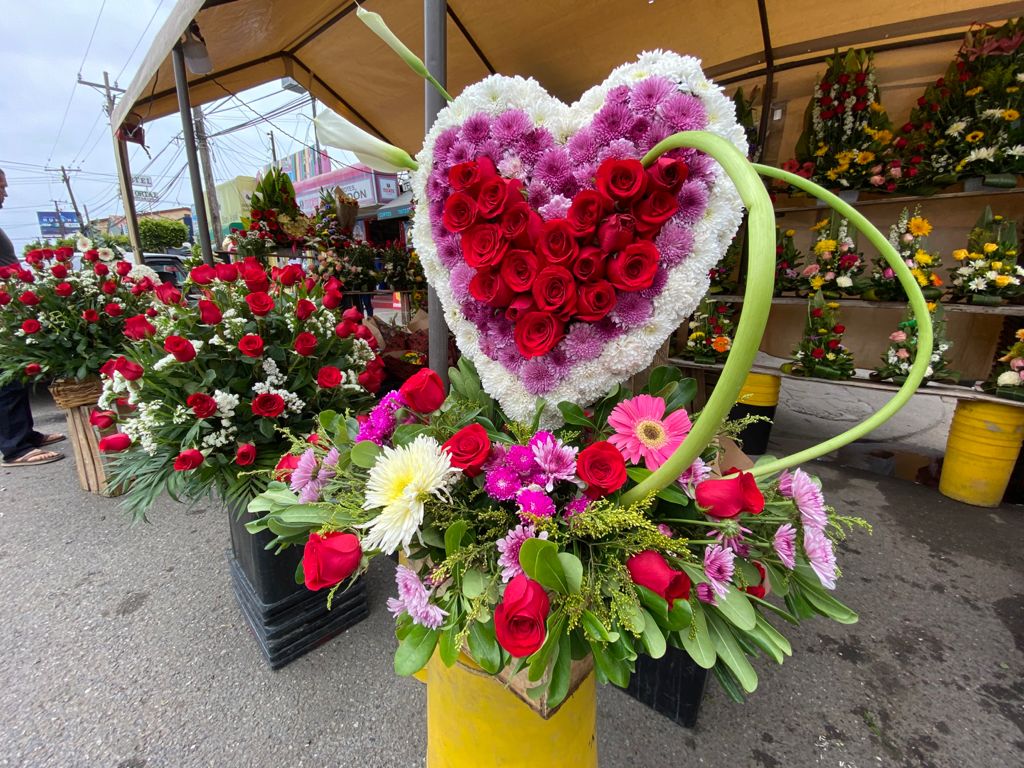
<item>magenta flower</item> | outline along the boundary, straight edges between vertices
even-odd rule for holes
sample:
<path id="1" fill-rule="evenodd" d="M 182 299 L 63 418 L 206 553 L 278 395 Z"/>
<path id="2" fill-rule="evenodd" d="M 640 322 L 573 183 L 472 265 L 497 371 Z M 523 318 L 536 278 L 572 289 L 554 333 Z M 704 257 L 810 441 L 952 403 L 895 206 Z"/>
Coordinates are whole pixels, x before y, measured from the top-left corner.
<path id="1" fill-rule="evenodd" d="M 534 525 L 521 524 L 510 530 L 506 536 L 495 543 L 500 554 L 498 564 L 502 569 L 502 581 L 506 583 L 523 571 L 519 561 L 519 555 L 522 544 L 528 538 L 548 539 L 548 531 L 543 531 L 538 537 Z"/>
<path id="2" fill-rule="evenodd" d="M 585 497 L 578 497 L 569 502 L 566 506 L 564 511 L 564 515 L 566 518 L 570 518 L 585 511 L 589 505 L 590 500 Z"/>
<path id="3" fill-rule="evenodd" d="M 507 466 L 500 466 L 488 472 L 486 476 L 485 489 L 489 496 L 500 501 L 505 501 L 513 499 L 523 486 L 518 473 Z"/>
<path id="4" fill-rule="evenodd" d="M 780 493 L 785 497 L 792 498 L 801 514 L 801 520 L 804 528 L 814 528 L 820 531 L 824 530 L 828 520 L 823 495 L 821 489 L 808 474 L 800 468 L 791 473 L 784 471 L 780 477 L 779 486 Z"/>
<path id="5" fill-rule="evenodd" d="M 561 440 L 548 434 L 540 440 L 535 442 L 536 437 L 530 441 L 534 459 L 540 469 L 544 479 L 543 486 L 549 492 L 553 490 L 555 483 L 562 481 L 575 481 L 577 448 L 565 445 Z"/>
<path id="6" fill-rule="evenodd" d="M 608 424 L 616 430 L 608 439 L 622 453 L 625 458 L 635 465 L 643 461 L 647 469 L 655 470 L 665 462 L 682 442 L 690 430 L 691 422 L 685 410 L 681 408 L 665 417 L 665 402 L 662 398 L 649 395 L 640 395 L 623 401 L 614 408 L 608 418 Z"/>
<path id="7" fill-rule="evenodd" d="M 505 458 L 505 465 L 515 471 L 521 476 L 525 476 L 530 474 L 537 470 L 537 467 L 532 449 L 528 446 L 514 445 L 508 448 Z"/>
<path id="8" fill-rule="evenodd" d="M 724 597 L 727 593 L 727 585 L 731 581 L 734 571 L 734 560 L 735 554 L 732 550 L 717 545 L 706 547 L 704 558 L 704 571 L 715 594 Z"/>
<path id="9" fill-rule="evenodd" d="M 821 530 L 814 528 L 805 528 L 803 536 L 803 547 L 812 568 L 825 588 L 831 590 L 835 588 L 836 582 L 836 561 L 832 543 Z"/>
<path id="10" fill-rule="evenodd" d="M 714 605 L 715 603 L 715 593 L 710 584 L 706 583 L 701 583 L 696 586 L 697 598 L 704 603 Z"/>
<path id="11" fill-rule="evenodd" d="M 371 411 L 366 421 L 362 423 L 356 437 L 356 441 L 368 440 L 382 446 L 391 436 L 398 425 L 394 414 L 405 405 L 402 397 L 399 391 L 393 390 L 384 396 L 380 402 Z"/>
<path id="12" fill-rule="evenodd" d="M 292 472 L 290 482 L 290 487 L 293 492 L 300 492 L 313 481 L 317 468 L 317 461 L 315 455 L 314 449 L 310 448 L 305 451 L 301 456 L 296 467 Z"/>
<path id="13" fill-rule="evenodd" d="M 413 571 L 402 565 L 398 565 L 395 574 L 399 598 L 388 598 L 387 603 L 387 608 L 396 618 L 404 612 L 408 614 L 414 623 L 432 629 L 437 629 L 442 625 L 447 612 L 439 607 L 429 602 L 430 592 Z"/>
<path id="14" fill-rule="evenodd" d="M 713 468 L 698 456 L 691 465 L 677 480 L 678 484 L 690 499 L 695 499 L 696 487 L 705 480 L 712 474 Z"/>
<path id="15" fill-rule="evenodd" d="M 746 528 L 742 526 L 738 526 L 738 532 L 734 534 L 728 535 L 721 530 L 716 529 L 709 532 L 709 537 L 718 540 L 721 546 L 731 550 L 737 555 L 741 557 L 747 557 L 749 554 L 749 547 L 745 542 L 744 533 L 751 533 L 750 529 Z"/>
<path id="16" fill-rule="evenodd" d="M 660 523 L 656 526 L 659 533 L 668 538 L 673 538 L 674 534 L 673 530 L 667 525 L 663 523 Z"/>
<path id="17" fill-rule="evenodd" d="M 555 507 L 553 500 L 541 490 L 532 488 L 525 488 L 518 493 L 516 498 L 520 508 L 520 517 L 528 521 L 530 517 L 550 517 L 554 515 Z"/>
<path id="18" fill-rule="evenodd" d="M 773 547 L 782 562 L 787 568 L 791 570 L 795 568 L 795 558 L 796 532 L 792 524 L 786 523 L 777 530 L 773 539 Z"/>

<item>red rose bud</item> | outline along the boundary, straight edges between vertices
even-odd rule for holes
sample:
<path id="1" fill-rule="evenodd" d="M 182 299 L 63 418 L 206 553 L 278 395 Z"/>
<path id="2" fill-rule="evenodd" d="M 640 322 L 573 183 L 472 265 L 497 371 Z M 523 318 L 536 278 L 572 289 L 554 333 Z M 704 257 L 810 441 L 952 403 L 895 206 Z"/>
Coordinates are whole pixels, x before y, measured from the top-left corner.
<path id="1" fill-rule="evenodd" d="M 608 280 L 617 288 L 624 291 L 639 291 L 650 287 L 653 283 L 657 272 L 660 254 L 653 242 L 647 241 L 640 241 L 631 244 L 614 256 L 608 265 L 607 274 Z"/>
<path id="2" fill-rule="evenodd" d="M 811 309 L 810 313 L 812 317 L 817 318 L 821 318 L 823 315 L 823 310 L 819 307 Z"/>
<path id="3" fill-rule="evenodd" d="M 303 279 L 305 273 L 300 265 L 294 264 L 289 264 L 280 269 L 276 279 L 284 286 L 289 287 L 293 286 Z"/>
<path id="4" fill-rule="evenodd" d="M 277 418 L 284 410 L 285 406 L 285 402 L 281 396 L 273 393 L 263 393 L 256 396 L 251 403 L 251 410 L 254 415 L 269 418 Z"/>
<path id="5" fill-rule="evenodd" d="M 179 453 L 174 462 L 174 467 L 175 471 L 186 471 L 198 468 L 204 462 L 204 456 L 198 449 L 188 449 Z"/>
<path id="6" fill-rule="evenodd" d="M 275 467 L 274 478 L 281 482 L 290 482 L 293 470 L 297 468 L 300 457 L 296 455 L 286 454 L 279 461 Z"/>
<path id="7" fill-rule="evenodd" d="M 254 261 L 245 260 L 239 268 L 239 272 L 249 291 L 265 291 L 269 290 L 270 280 L 264 268 Z"/>
<path id="8" fill-rule="evenodd" d="M 120 356 L 114 362 L 113 367 L 113 371 L 121 374 L 126 380 L 133 381 L 141 378 L 144 373 L 144 368 L 139 364 L 129 360 L 125 356 Z"/>
<path id="9" fill-rule="evenodd" d="M 37 320 L 33 318 L 30 318 L 23 321 L 21 325 L 21 330 L 26 334 L 34 334 L 40 330 L 41 326 Z"/>
<path id="10" fill-rule="evenodd" d="M 275 304 L 274 299 L 265 292 L 253 292 L 246 296 L 245 300 L 251 312 L 256 316 L 265 316 L 274 309 Z"/>
<path id="11" fill-rule="evenodd" d="M 688 600 L 690 596 L 691 581 L 685 572 L 672 569 L 661 554 L 652 550 L 647 550 L 628 558 L 626 565 L 632 579 L 635 583 L 648 589 L 666 600 L 671 610 L 676 599 Z"/>
<path id="12" fill-rule="evenodd" d="M 33 291 L 24 291 L 19 297 L 19 302 L 27 306 L 34 306 L 40 303 L 39 297 Z"/>
<path id="13" fill-rule="evenodd" d="M 563 219 L 553 219 L 543 223 L 537 243 L 537 252 L 551 264 L 558 264 L 571 263 L 579 253 L 579 244 L 567 220 Z"/>
<path id="14" fill-rule="evenodd" d="M 611 207 L 611 201 L 596 190 L 588 189 L 580 192 L 574 197 L 566 215 L 566 219 L 573 234 L 579 238 L 587 238 L 594 234 L 598 224 Z"/>
<path id="15" fill-rule="evenodd" d="M 324 293 L 322 300 L 322 305 L 327 309 L 333 310 L 340 306 L 343 301 L 343 297 L 342 293 L 336 290 L 327 289 Z"/>
<path id="16" fill-rule="evenodd" d="M 117 289 L 117 283 L 111 279 L 100 284 L 100 288 L 103 293 L 107 295 L 113 295 Z M 131 291 L 136 295 L 142 292 L 142 290 L 137 284 Z"/>
<path id="17" fill-rule="evenodd" d="M 24 371 L 25 375 L 30 377 L 40 375 L 42 368 L 38 363 L 30 363 L 25 366 Z"/>
<path id="18" fill-rule="evenodd" d="M 658 189 L 636 203 L 634 207 L 634 215 L 637 230 L 641 235 L 650 236 L 674 215 L 679 209 L 677 195 L 662 189 Z"/>
<path id="19" fill-rule="evenodd" d="M 126 319 L 123 333 L 127 338 L 138 341 L 153 336 L 156 332 L 156 328 L 147 320 L 145 316 L 140 314 Z"/>
<path id="20" fill-rule="evenodd" d="M 215 399 L 211 396 L 204 393 L 194 393 L 186 399 L 186 405 L 191 408 L 195 416 L 199 419 L 205 419 L 214 415 L 217 410 L 217 405 Z"/>
<path id="21" fill-rule="evenodd" d="M 318 282 L 318 276 L 310 275 L 305 278 L 304 282 L 305 288 L 307 292 L 311 292 Z"/>
<path id="22" fill-rule="evenodd" d="M 355 323 L 346 319 L 337 324 L 335 329 L 335 333 L 338 338 L 345 339 L 354 335 L 357 327 Z"/>
<path id="23" fill-rule="evenodd" d="M 373 334 L 367 326 L 363 325 L 358 325 L 355 330 L 355 334 L 356 338 L 368 341 L 374 338 Z"/>
<path id="24" fill-rule="evenodd" d="M 475 192 L 482 182 L 497 176 L 497 172 L 491 159 L 484 156 L 477 159 L 457 164 L 451 167 L 448 172 L 449 182 L 454 190 L 471 194 Z"/>
<path id="25" fill-rule="evenodd" d="M 572 267 L 574 276 L 584 282 L 599 280 L 605 276 L 607 257 L 599 248 L 592 246 L 587 246 L 582 248 Z"/>
<path id="26" fill-rule="evenodd" d="M 592 283 L 587 283 L 579 287 L 575 317 L 588 322 L 595 322 L 607 316 L 615 306 L 617 301 L 615 291 L 611 284 L 603 280 L 599 280 Z"/>
<path id="27" fill-rule="evenodd" d="M 595 182 L 596 188 L 607 197 L 615 201 L 629 204 L 644 193 L 647 181 L 647 176 L 641 162 L 635 159 L 610 159 L 603 162 L 597 172 Z"/>
<path id="28" fill-rule="evenodd" d="M 10 294 L 5 291 L 0 291 L 0 306 L 5 306 L 11 302 L 12 298 Z"/>
<path id="29" fill-rule="evenodd" d="M 306 332 L 299 333 L 294 342 L 294 348 L 297 353 L 302 356 L 307 356 L 311 355 L 316 351 L 317 341 L 316 337 L 312 333 Z"/>
<path id="30" fill-rule="evenodd" d="M 251 443 L 246 443 L 239 446 L 236 452 L 235 464 L 239 466 L 250 466 L 255 462 L 257 451 L 256 446 Z"/>
<path id="31" fill-rule="evenodd" d="M 320 388 L 331 389 L 340 386 L 342 379 L 342 373 L 337 367 L 331 366 L 324 366 L 319 369 L 317 376 L 317 383 Z"/>
<path id="32" fill-rule="evenodd" d="M 539 311 L 525 312 L 517 321 L 514 330 L 514 338 L 518 349 L 523 356 L 528 359 L 545 355 L 553 349 L 564 336 L 564 323 L 552 314 Z"/>
<path id="33" fill-rule="evenodd" d="M 452 466 L 461 469 L 467 477 L 475 477 L 481 473 L 483 465 L 491 454 L 491 442 L 485 428 L 478 423 L 474 422 L 461 429 L 442 445 L 442 449 L 449 451 Z"/>
<path id="34" fill-rule="evenodd" d="M 296 305 L 296 317 L 301 321 L 307 320 L 316 310 L 316 305 L 307 299 L 300 299 Z"/>
<path id="35" fill-rule="evenodd" d="M 189 274 L 189 279 L 194 283 L 200 285 L 207 285 L 213 282 L 217 277 L 216 269 L 208 265 L 202 265 L 192 268 Z"/>
<path id="36" fill-rule="evenodd" d="M 463 232 L 476 222 L 477 214 L 477 208 L 476 201 L 471 197 L 463 192 L 455 191 L 445 201 L 442 218 L 444 227 L 452 232 Z"/>
<path id="37" fill-rule="evenodd" d="M 597 233 L 598 244 L 604 253 L 612 253 L 620 250 L 632 243 L 635 238 L 636 221 L 631 214 L 614 214 L 609 216 L 599 225 Z"/>
<path id="38" fill-rule="evenodd" d="M 125 277 L 131 272 L 132 266 L 130 263 L 124 261 L 120 261 L 115 264 L 115 270 L 120 277 Z"/>
<path id="39" fill-rule="evenodd" d="M 169 282 L 159 284 L 155 289 L 156 296 L 164 305 L 175 305 L 181 303 L 182 295 L 179 289 Z"/>
<path id="40" fill-rule="evenodd" d="M 618 490 L 625 484 L 627 477 L 624 458 L 621 453 L 607 441 L 598 441 L 579 452 L 577 459 L 577 474 L 587 485 L 584 493 L 588 498 L 595 499 L 608 495 Z"/>
<path id="41" fill-rule="evenodd" d="M 102 430 L 109 429 L 115 423 L 115 413 L 110 410 L 103 410 L 93 409 L 90 413 L 89 418 L 90 424 L 98 429 Z"/>
<path id="42" fill-rule="evenodd" d="M 529 656 L 543 645 L 546 635 L 546 622 L 550 609 L 550 601 L 543 587 L 538 583 L 528 578 L 524 573 L 519 573 L 506 586 L 502 600 L 494 609 L 495 636 L 498 642 L 512 657 L 523 658 Z"/>
<path id="43" fill-rule="evenodd" d="M 94 249 L 90 249 L 85 252 L 82 256 L 82 260 L 86 262 L 97 262 L 99 258 L 98 250 Z"/>
<path id="44" fill-rule="evenodd" d="M 358 384 L 372 394 L 376 394 L 383 384 L 384 378 L 384 374 L 377 369 L 372 369 L 368 368 L 359 374 L 357 378 Z"/>
<path id="45" fill-rule="evenodd" d="M 238 341 L 238 348 L 246 357 L 257 358 L 262 356 L 264 347 L 264 341 L 260 336 L 252 334 L 246 334 Z"/>
<path id="46" fill-rule="evenodd" d="M 503 213 L 499 222 L 503 236 L 517 247 L 530 248 L 539 236 L 543 221 L 539 215 L 524 201 L 517 201 L 509 205 Z"/>
<path id="47" fill-rule="evenodd" d="M 96 263 L 93 269 L 94 273 L 98 276 L 105 276 L 109 273 L 109 269 L 106 264 L 100 263 Z"/>
<path id="48" fill-rule="evenodd" d="M 191 342 L 183 337 L 175 335 L 167 336 L 164 345 L 165 351 L 172 355 L 179 362 L 188 362 L 192 360 L 196 357 L 196 351 Z"/>
<path id="49" fill-rule="evenodd" d="M 477 202 L 478 212 L 481 217 L 489 219 L 499 216 L 509 203 L 522 198 L 518 191 L 521 184 L 518 180 L 507 180 L 497 175 L 486 180 L 481 184 L 477 193 Z"/>
<path id="50" fill-rule="evenodd" d="M 837 334 L 841 334 L 845 332 L 845 326 L 841 325 L 842 324 L 838 324 L 833 327 L 833 332 Z"/>
<path id="51" fill-rule="evenodd" d="M 227 263 L 217 263 L 214 267 L 217 279 L 226 282 L 233 282 L 237 280 L 239 275 L 237 267 L 233 264 Z"/>
<path id="52" fill-rule="evenodd" d="M 360 323 L 363 319 L 362 313 L 354 307 L 350 307 L 343 312 L 342 315 L 343 320 L 347 320 L 355 324 Z"/>
<path id="53" fill-rule="evenodd" d="M 117 433 L 103 437 L 99 441 L 97 447 L 101 453 L 112 453 L 121 452 L 130 447 L 132 440 L 127 434 L 121 433 Z"/>
<path id="54" fill-rule="evenodd" d="M 688 177 L 689 173 L 688 164 L 683 159 L 671 158 L 662 155 L 646 171 L 650 182 L 659 189 L 664 190 L 675 195 Z"/>
<path id="55" fill-rule="evenodd" d="M 219 307 L 212 301 L 203 299 L 198 301 L 198 306 L 200 314 L 200 323 L 206 325 L 218 325 L 222 320 L 222 313 Z"/>
<path id="56" fill-rule="evenodd" d="M 150 307 L 146 309 L 145 314 L 147 317 L 152 318 L 157 317 L 158 313 L 154 307 Z"/>
<path id="57" fill-rule="evenodd" d="M 432 370 L 427 367 L 418 371 L 404 383 L 399 390 L 405 403 L 414 411 L 421 414 L 429 414 L 439 409 L 445 400 L 444 386 L 439 376 Z"/>
<path id="58" fill-rule="evenodd" d="M 493 223 L 484 223 L 473 226 L 464 232 L 461 239 L 461 246 L 464 259 L 468 265 L 477 269 L 494 265 L 501 261 L 508 247 L 508 242 L 504 238 L 498 225 Z"/>
<path id="59" fill-rule="evenodd" d="M 764 510 L 765 500 L 752 474 L 740 471 L 735 477 L 707 479 L 696 487 L 696 501 L 704 510 L 707 515 L 718 518 L 731 518 L 743 512 L 759 514 Z"/>
<path id="60" fill-rule="evenodd" d="M 514 296 L 512 288 L 501 278 L 499 270 L 485 268 L 477 271 L 471 280 L 468 287 L 470 295 L 478 301 L 499 308 L 505 308 Z"/>
<path id="61" fill-rule="evenodd" d="M 59 279 L 64 279 L 68 274 L 68 270 L 66 266 L 62 264 L 54 264 L 50 269 L 51 275 Z"/>
<path id="62" fill-rule="evenodd" d="M 821 359 L 825 356 L 825 352 L 823 348 L 814 348 L 811 352 L 812 357 L 816 359 Z"/>
<path id="63" fill-rule="evenodd" d="M 109 303 L 104 306 L 104 311 L 108 316 L 113 317 L 118 317 L 123 314 L 123 310 L 122 306 L 116 303 Z"/>
<path id="64" fill-rule="evenodd" d="M 81 317 L 88 323 L 95 323 L 99 321 L 100 317 L 98 312 L 94 309 L 88 309 L 83 311 Z M 126 337 L 129 334 L 125 333 Z"/>
<path id="65" fill-rule="evenodd" d="M 362 559 L 362 552 L 359 538 L 355 534 L 340 532 L 332 532 L 322 535 L 314 532 L 310 535 L 303 552 L 303 571 L 306 588 L 314 591 L 335 586 L 353 574 L 358 568 Z"/>

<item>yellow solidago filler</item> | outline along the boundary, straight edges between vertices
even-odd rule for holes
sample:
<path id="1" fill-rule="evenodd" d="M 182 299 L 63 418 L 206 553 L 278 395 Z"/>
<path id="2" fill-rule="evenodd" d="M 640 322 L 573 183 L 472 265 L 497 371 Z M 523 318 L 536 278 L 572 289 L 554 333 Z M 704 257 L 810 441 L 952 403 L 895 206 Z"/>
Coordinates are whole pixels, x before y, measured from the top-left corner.
<path id="1" fill-rule="evenodd" d="M 816 224 L 811 227 L 811 231 L 819 231 L 823 229 L 829 225 L 829 219 L 825 219 L 819 220 Z"/>
<path id="2" fill-rule="evenodd" d="M 856 158 L 856 162 L 862 165 L 870 163 L 874 161 L 876 156 L 874 152 L 868 151 L 862 151 L 857 154 Z"/>
<path id="3" fill-rule="evenodd" d="M 979 141 L 984 137 L 984 133 L 981 131 L 973 131 L 965 136 L 965 140 L 969 143 L 975 143 Z"/>
<path id="4" fill-rule="evenodd" d="M 823 286 L 825 282 L 824 278 L 819 275 L 817 275 L 810 279 L 810 286 L 815 290 L 819 290 Z"/>
<path id="5" fill-rule="evenodd" d="M 993 252 L 998 249 L 998 245 L 993 242 L 988 242 L 983 245 L 983 249 L 984 253 L 988 254 Z"/>
<path id="6" fill-rule="evenodd" d="M 1024 328 L 1020 329 L 1018 329 L 1015 333 L 1015 337 L 1020 341 L 1024 341 Z"/>
<path id="7" fill-rule="evenodd" d="M 917 237 L 927 236 L 931 233 L 933 228 L 929 221 L 925 217 L 915 216 L 908 221 L 908 228 L 911 234 Z"/>
<path id="8" fill-rule="evenodd" d="M 1005 109 L 1002 114 L 1004 120 L 1008 121 L 1012 121 L 1016 120 L 1020 117 L 1020 113 L 1014 109 Z"/>
<path id="9" fill-rule="evenodd" d="M 914 256 L 914 261 L 918 264 L 922 266 L 930 266 L 933 260 L 931 255 L 922 250 L 918 250 Z"/>
<path id="10" fill-rule="evenodd" d="M 982 86 L 978 86 L 965 92 L 965 96 L 971 97 L 975 96 L 979 94 L 984 90 Z"/>
<path id="11" fill-rule="evenodd" d="M 793 229 L 787 229 L 784 233 L 786 237 L 791 237 L 795 236 L 795 230 Z"/>
<path id="12" fill-rule="evenodd" d="M 823 239 L 815 243 L 814 248 L 814 253 L 819 254 L 825 252 L 831 252 L 836 250 L 837 242 L 832 239 Z"/>
<path id="13" fill-rule="evenodd" d="M 815 156 L 821 157 L 828 153 L 828 149 L 827 145 L 821 144 L 815 152 Z"/>
<path id="14" fill-rule="evenodd" d="M 957 249 L 952 252 L 952 257 L 958 261 L 962 261 L 968 258 L 969 254 L 966 249 Z"/>

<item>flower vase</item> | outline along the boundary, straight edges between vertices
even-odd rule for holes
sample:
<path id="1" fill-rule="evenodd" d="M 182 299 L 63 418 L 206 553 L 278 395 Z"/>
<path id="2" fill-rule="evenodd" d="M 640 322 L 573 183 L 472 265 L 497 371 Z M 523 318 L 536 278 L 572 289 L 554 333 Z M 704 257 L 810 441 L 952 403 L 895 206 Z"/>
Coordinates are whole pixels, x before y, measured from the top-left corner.
<path id="1" fill-rule="evenodd" d="M 525 691 L 535 683 L 528 683 L 525 670 L 511 677 L 505 672 L 493 677 L 482 670 L 464 653 L 450 669 L 435 657 L 427 667 L 427 768 L 477 768 L 482 765 L 552 768 L 571 765 L 575 768 L 597 768 L 596 715 L 596 687 L 592 656 L 573 663 L 568 695 L 558 707 L 547 709 L 546 695 L 532 701 Z"/>
<path id="2" fill-rule="evenodd" d="M 665 655 L 658 660 L 639 653 L 636 663 L 636 669 L 625 692 L 634 699 L 670 719 L 678 725 L 688 728 L 695 728 L 708 677 L 708 671 L 697 665 L 686 651 L 668 645 Z"/>
<path id="3" fill-rule="evenodd" d="M 245 524 L 252 516 L 241 503 L 229 503 L 227 511 L 232 545 L 228 557 L 233 589 L 244 617 L 255 637 L 261 652 L 271 669 L 279 669 L 368 616 L 368 606 L 364 581 L 359 580 L 346 589 L 342 587 L 335 593 L 331 610 L 327 609 L 327 591 L 311 591 L 295 578 L 304 551 L 299 547 L 289 547 L 278 554 L 265 548 L 275 537 L 266 530 L 254 535 L 246 531 Z"/>
<path id="4" fill-rule="evenodd" d="M 68 437 L 73 452 L 80 488 L 90 493 L 107 496 L 118 496 L 123 489 L 108 489 L 104 459 L 98 448 L 98 434 L 89 419 L 90 412 L 96 405 L 102 392 L 102 385 L 98 379 L 89 378 L 81 380 L 58 379 L 50 385 L 49 390 L 57 406 L 64 411 L 67 423 Z"/>

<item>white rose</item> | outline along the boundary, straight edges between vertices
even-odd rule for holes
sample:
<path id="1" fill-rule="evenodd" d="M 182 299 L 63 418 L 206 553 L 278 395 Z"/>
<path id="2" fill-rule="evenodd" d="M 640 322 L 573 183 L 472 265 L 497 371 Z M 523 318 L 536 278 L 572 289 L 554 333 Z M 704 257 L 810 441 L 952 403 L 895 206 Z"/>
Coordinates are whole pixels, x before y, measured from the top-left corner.
<path id="1" fill-rule="evenodd" d="M 1021 382 L 1020 376 L 1014 371 L 1007 371 L 999 375 L 996 382 L 998 386 L 1006 387 L 1011 386 L 1020 386 Z"/>
<path id="2" fill-rule="evenodd" d="M 853 283 L 851 278 L 847 276 L 841 276 L 836 279 L 836 283 L 838 287 L 843 288 L 847 288 L 852 287 Z"/>

